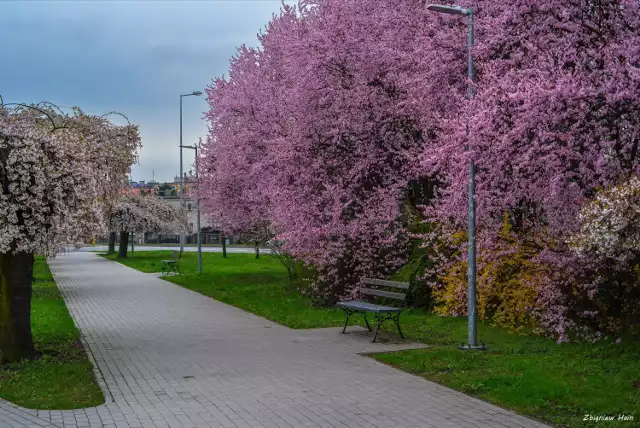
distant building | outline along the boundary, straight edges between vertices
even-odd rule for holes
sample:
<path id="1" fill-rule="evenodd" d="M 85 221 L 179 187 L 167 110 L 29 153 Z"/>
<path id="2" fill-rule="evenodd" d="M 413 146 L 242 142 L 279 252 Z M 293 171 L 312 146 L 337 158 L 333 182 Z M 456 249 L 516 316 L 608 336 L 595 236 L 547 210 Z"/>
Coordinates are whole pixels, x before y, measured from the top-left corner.
<path id="1" fill-rule="evenodd" d="M 136 181 L 129 181 L 129 186 L 122 189 L 122 193 L 127 194 L 134 194 L 142 196 L 155 196 L 157 189 L 156 184 L 151 182 L 147 183 L 144 181 L 134 182 Z"/>

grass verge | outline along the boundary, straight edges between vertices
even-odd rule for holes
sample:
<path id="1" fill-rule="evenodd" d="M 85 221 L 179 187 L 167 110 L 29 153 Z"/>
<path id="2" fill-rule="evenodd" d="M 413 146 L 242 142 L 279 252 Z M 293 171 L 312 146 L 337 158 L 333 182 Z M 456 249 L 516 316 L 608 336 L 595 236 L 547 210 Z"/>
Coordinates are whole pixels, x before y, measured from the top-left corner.
<path id="1" fill-rule="evenodd" d="M 559 344 L 537 336 L 516 334 L 484 323 L 479 324 L 479 338 L 489 346 L 489 352 L 461 352 L 455 347 L 466 340 L 466 318 L 436 316 L 414 309 L 403 312 L 401 323 L 407 339 L 433 345 L 428 349 L 372 355 L 379 361 L 531 417 L 562 427 L 602 426 L 603 422 L 584 421 L 585 416 L 625 415 L 633 417 L 634 421 L 606 421 L 608 427 L 640 427 L 640 343 Z M 341 325 L 344 321 L 344 315 L 336 309 L 312 307 L 310 300 L 300 294 L 289 280 L 283 267 L 272 256 L 262 256 L 258 261 L 251 254 L 230 254 L 226 260 L 218 253 L 203 253 L 204 274 L 197 275 L 197 257 L 195 253 L 184 253 L 180 266 L 185 275 L 168 277 L 169 281 L 293 328 L 315 328 Z M 135 258 L 119 259 L 121 263 L 145 272 L 160 272 L 160 260 L 169 258 L 170 252 L 136 252 Z"/>
<path id="2" fill-rule="evenodd" d="M 20 406 L 33 409 L 71 409 L 96 406 L 104 403 L 104 397 L 94 378 L 93 368 L 81 343 L 79 332 L 69 314 L 61 294 L 57 288 L 44 257 L 35 257 L 32 305 L 32 331 L 36 348 L 42 355 L 38 360 L 28 361 L 0 366 L 0 397 Z"/>

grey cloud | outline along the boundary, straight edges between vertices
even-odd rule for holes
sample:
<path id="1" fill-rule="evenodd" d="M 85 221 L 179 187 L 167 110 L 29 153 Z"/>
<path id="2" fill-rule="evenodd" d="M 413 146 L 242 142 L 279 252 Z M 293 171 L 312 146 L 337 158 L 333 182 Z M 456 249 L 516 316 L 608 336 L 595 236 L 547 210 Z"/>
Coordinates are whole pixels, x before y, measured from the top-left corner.
<path id="1" fill-rule="evenodd" d="M 205 88 L 214 77 L 227 73 L 229 59 L 241 44 L 255 45 L 257 34 L 280 8 L 278 0 L 236 1 L 89 1 L 1 2 L 0 9 L 0 92 L 6 101 L 36 102 L 46 100 L 62 105 L 79 105 L 89 112 L 98 113 L 115 110 L 121 111 L 140 127 L 144 145 L 139 165 L 133 167 L 134 180 L 150 180 L 153 169 L 158 181 L 171 180 L 179 167 L 177 159 L 179 94 Z M 207 105 L 203 98 L 192 97 L 184 101 L 184 142 L 190 144 L 207 135 L 206 123 L 201 119 Z M 193 154 L 185 153 L 185 170 L 193 161 Z"/>

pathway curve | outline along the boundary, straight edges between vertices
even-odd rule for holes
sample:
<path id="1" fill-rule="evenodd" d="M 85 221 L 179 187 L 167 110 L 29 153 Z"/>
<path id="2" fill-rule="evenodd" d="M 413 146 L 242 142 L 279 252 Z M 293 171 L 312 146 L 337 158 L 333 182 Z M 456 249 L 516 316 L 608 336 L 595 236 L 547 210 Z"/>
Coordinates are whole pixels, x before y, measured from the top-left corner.
<path id="1" fill-rule="evenodd" d="M 158 427 L 295 428 L 314 427 L 337 428 L 467 427 L 480 428 L 518 427 L 545 427 L 539 423 L 377 362 L 358 353 L 408 348 L 416 344 L 369 343 L 368 336 L 357 333 L 339 335 L 339 329 L 292 330 L 165 281 L 86 252 L 79 252 L 60 256 L 50 263 L 52 272 L 96 364 L 98 377 L 108 402 L 100 407 L 70 411 L 38 411 L 23 409 L 0 400 L 0 427 Z"/>

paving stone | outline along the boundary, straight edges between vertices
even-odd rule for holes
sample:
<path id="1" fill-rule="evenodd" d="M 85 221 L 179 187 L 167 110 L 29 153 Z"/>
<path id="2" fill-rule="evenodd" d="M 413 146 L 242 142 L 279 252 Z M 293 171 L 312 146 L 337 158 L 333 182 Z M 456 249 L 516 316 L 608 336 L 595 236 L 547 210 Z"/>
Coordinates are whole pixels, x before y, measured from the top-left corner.
<path id="1" fill-rule="evenodd" d="M 47 428 L 114 427 L 120 428 L 155 427 L 275 428 L 440 427 L 473 428 L 496 425 L 525 428 L 543 428 L 542 424 L 384 365 L 359 354 L 415 348 L 417 344 L 391 342 L 371 344 L 369 333 L 353 326 L 346 335 L 339 334 L 340 329 L 292 330 L 160 279 L 86 252 L 79 252 L 58 256 L 49 264 L 71 314 L 82 333 L 82 339 L 95 366 L 97 379 L 108 401 L 97 408 L 70 411 L 34 411 L 20 408 L 0 399 L 0 428 L 43 427 Z"/>

